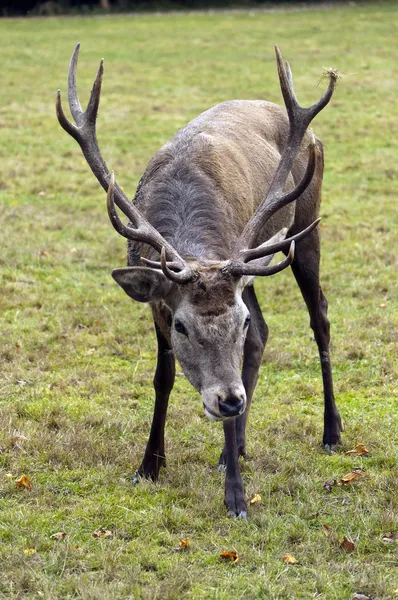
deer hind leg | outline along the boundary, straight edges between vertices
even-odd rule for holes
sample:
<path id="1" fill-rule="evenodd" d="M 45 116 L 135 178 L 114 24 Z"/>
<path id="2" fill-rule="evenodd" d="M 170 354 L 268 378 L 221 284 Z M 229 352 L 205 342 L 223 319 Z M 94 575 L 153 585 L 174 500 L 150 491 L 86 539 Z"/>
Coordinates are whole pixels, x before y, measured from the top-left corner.
<path id="1" fill-rule="evenodd" d="M 158 478 L 160 467 L 165 465 L 164 433 L 166 416 L 169 396 L 174 384 L 175 374 L 175 358 L 168 342 L 160 330 L 156 323 L 155 324 L 158 346 L 157 366 L 154 378 L 155 398 L 155 404 L 153 417 L 150 434 L 143 460 L 133 479 L 133 483 L 137 483 L 142 477 L 154 480 Z"/>
<path id="2" fill-rule="evenodd" d="M 264 349 L 268 336 L 268 328 L 264 320 L 253 286 L 249 286 L 245 288 L 242 296 L 245 303 L 250 312 L 251 319 L 245 343 L 242 372 L 242 380 L 246 391 L 247 401 L 246 410 L 241 416 L 234 419 L 236 431 L 236 440 L 238 456 L 246 456 L 246 440 L 245 438 L 247 421 L 253 394 L 257 382 L 259 369 L 261 364 Z M 227 449 L 225 445 L 220 457 L 219 464 L 219 471 L 224 470 L 227 463 Z"/>
<path id="3" fill-rule="evenodd" d="M 330 325 L 327 315 L 328 304 L 319 283 L 319 261 L 320 257 L 318 232 L 314 230 L 314 233 L 298 243 L 294 261 L 291 266 L 295 277 L 307 306 L 310 317 L 310 325 L 313 330 L 315 339 L 318 346 L 321 366 L 324 392 L 324 424 L 323 443 L 325 447 L 333 446 L 340 441 L 340 433 L 343 429 L 341 419 L 335 403 L 333 388 L 331 365 L 329 353 L 330 333 Z"/>

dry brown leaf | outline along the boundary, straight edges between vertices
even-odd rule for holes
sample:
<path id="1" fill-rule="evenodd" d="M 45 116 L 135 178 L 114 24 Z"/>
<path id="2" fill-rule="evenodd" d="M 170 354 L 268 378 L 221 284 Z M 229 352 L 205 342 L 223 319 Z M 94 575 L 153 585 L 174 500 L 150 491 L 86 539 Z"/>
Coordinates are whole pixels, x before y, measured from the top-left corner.
<path id="1" fill-rule="evenodd" d="M 349 537 L 345 536 L 344 537 L 341 543 L 340 542 L 340 547 L 346 551 L 347 552 L 353 552 L 355 549 L 355 544 Z"/>
<path id="2" fill-rule="evenodd" d="M 95 531 L 92 534 L 93 537 L 98 538 L 108 538 L 113 537 L 114 533 L 114 532 L 110 530 L 100 529 Z"/>
<path id="3" fill-rule="evenodd" d="M 383 542 L 388 543 L 398 543 L 398 531 L 392 531 L 388 533 L 384 535 L 383 534 L 382 540 Z"/>
<path id="4" fill-rule="evenodd" d="M 239 557 L 236 551 L 224 551 L 220 552 L 220 557 L 224 559 L 228 559 L 233 563 L 237 563 L 239 559 Z"/>
<path id="5" fill-rule="evenodd" d="M 281 555 L 284 563 L 287 564 L 295 564 L 298 562 L 296 558 L 291 554 L 290 553 L 286 553 Z"/>
<path id="6" fill-rule="evenodd" d="M 55 533 L 50 536 L 53 539 L 60 540 L 65 538 L 68 534 L 66 532 L 62 531 Z"/>
<path id="7" fill-rule="evenodd" d="M 22 474 L 20 478 L 18 478 L 15 482 L 15 487 L 20 488 L 24 488 L 30 490 L 32 486 L 31 485 L 30 477 L 24 474 Z"/>
<path id="8" fill-rule="evenodd" d="M 357 444 L 354 448 L 346 452 L 345 451 L 345 455 L 352 456 L 359 456 L 368 455 L 369 451 L 364 444 Z"/>
<path id="9" fill-rule="evenodd" d="M 262 502 L 262 498 L 260 494 L 254 494 L 250 499 L 249 501 L 250 505 L 261 504 Z"/>
<path id="10" fill-rule="evenodd" d="M 355 469 L 355 470 L 348 473 L 342 477 L 341 476 L 340 482 L 342 485 L 346 485 L 351 483 L 356 480 L 367 475 L 367 473 L 366 472 L 361 470 L 362 469 Z"/>
<path id="11" fill-rule="evenodd" d="M 28 548 L 24 550 L 24 554 L 29 555 L 35 554 L 36 552 L 37 551 L 33 548 Z"/>
<path id="12" fill-rule="evenodd" d="M 175 548 L 175 551 L 180 552 L 184 551 L 189 550 L 190 546 L 190 539 L 188 538 L 184 538 L 186 539 L 180 539 L 179 544 L 180 545 Z"/>

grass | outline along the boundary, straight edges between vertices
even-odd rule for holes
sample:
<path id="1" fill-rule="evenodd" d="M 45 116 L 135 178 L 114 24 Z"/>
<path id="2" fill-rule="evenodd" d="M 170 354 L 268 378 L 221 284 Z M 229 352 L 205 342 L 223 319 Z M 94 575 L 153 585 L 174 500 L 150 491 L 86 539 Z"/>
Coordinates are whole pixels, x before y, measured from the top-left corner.
<path id="1" fill-rule="evenodd" d="M 2 225 L 0 326 L 0 598 L 168 599 L 303 599 L 346 600 L 358 591 L 380 600 L 398 597 L 397 545 L 382 542 L 382 535 L 398 529 L 397 390 L 398 314 L 396 272 L 398 145 L 396 133 L 398 57 L 395 26 L 398 10 L 393 4 L 369 4 L 298 12 L 194 14 L 0 21 L 3 66 L 0 111 L 0 210 Z M 328 457 L 322 450 L 322 390 L 317 354 L 302 299 L 289 272 L 258 282 L 259 299 L 271 331 L 249 424 L 249 460 L 242 464 L 247 494 L 261 493 L 262 504 L 251 507 L 248 522 L 227 519 L 223 505 L 223 476 L 216 467 L 222 443 L 221 426 L 205 421 L 198 396 L 183 377 L 178 377 L 171 401 L 166 435 L 168 463 L 158 482 L 131 487 L 131 477 L 142 457 L 152 416 L 155 339 L 148 308 L 130 301 L 111 280 L 110 269 L 125 264 L 125 245 L 108 224 L 104 197 L 75 144 L 59 127 L 54 114 L 55 91 L 60 86 L 65 99 L 67 63 L 77 40 L 82 42 L 78 79 L 81 99 L 87 98 L 100 57 L 105 56 L 105 79 L 97 133 L 104 156 L 131 197 L 151 154 L 185 123 L 211 105 L 228 98 L 264 98 L 280 103 L 273 51 L 276 42 L 292 64 L 298 96 L 304 105 L 319 97 L 322 68 L 334 67 L 344 73 L 332 103 L 318 118 L 313 128 L 325 143 L 326 159 L 322 214 L 322 283 L 330 305 L 336 397 L 346 426 L 341 451 Z M 327 493 L 322 485 L 356 467 L 365 467 L 368 477 Z M 371 450 L 368 458 L 353 458 L 343 453 L 361 441 Z M 240 558 L 236 565 L 218 558 L 221 550 L 236 550 Z M 15 488 L 15 478 L 24 473 L 31 477 L 32 489 Z M 355 542 L 355 551 L 348 554 L 339 544 L 345 535 Z M 95 539 L 91 533 L 101 527 L 113 531 L 112 538 Z M 191 550 L 175 552 L 181 538 L 191 538 Z M 293 566 L 283 564 L 281 553 L 292 553 L 298 562 Z M 59 530 L 69 533 L 62 541 L 50 537 Z M 333 529 L 325 536 L 324 524 Z"/>

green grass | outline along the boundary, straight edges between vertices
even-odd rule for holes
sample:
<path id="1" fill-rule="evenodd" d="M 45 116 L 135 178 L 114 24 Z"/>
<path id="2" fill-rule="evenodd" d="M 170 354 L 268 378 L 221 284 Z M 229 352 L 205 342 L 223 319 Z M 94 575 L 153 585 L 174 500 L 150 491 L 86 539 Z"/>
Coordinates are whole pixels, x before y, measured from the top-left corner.
<path id="1" fill-rule="evenodd" d="M 398 59 L 396 38 L 398 11 L 391 3 L 294 12 L 135 16 L 0 21 L 2 73 L 0 111 L 1 318 L 0 379 L 0 598 L 169 599 L 349 599 L 360 591 L 380 600 L 398 597 L 398 546 L 382 542 L 382 535 L 398 529 L 397 352 L 398 348 L 397 259 L 398 138 L 396 134 Z M 334 66 L 345 74 L 330 105 L 313 126 L 325 144 L 326 168 L 324 179 L 322 281 L 330 305 L 336 397 L 346 427 L 341 452 L 328 457 L 322 450 L 322 393 L 319 364 L 304 305 L 290 272 L 257 283 L 260 301 L 271 331 L 249 424 L 249 460 L 241 465 L 247 493 L 261 493 L 263 505 L 251 507 L 248 522 L 228 519 L 223 504 L 223 476 L 216 467 L 222 443 L 222 428 L 204 419 L 200 399 L 183 377 L 177 377 L 166 430 L 168 466 L 156 484 L 145 482 L 133 488 L 130 479 L 144 452 L 152 414 L 155 338 L 148 307 L 130 302 L 109 276 L 112 268 L 125 264 L 125 244 L 108 223 L 104 197 L 73 140 L 61 130 L 54 115 L 55 92 L 60 86 L 65 100 L 67 63 L 77 40 L 82 43 L 78 75 L 80 98 L 87 98 L 100 57 L 105 56 L 105 78 L 97 134 L 106 159 L 130 197 L 151 155 L 183 124 L 217 102 L 232 98 L 263 98 L 280 103 L 273 48 L 276 42 L 292 64 L 298 96 L 303 104 L 316 100 L 322 67 Z M 322 485 L 361 465 L 369 477 L 327 494 Z M 359 441 L 369 446 L 371 457 L 360 459 L 343 455 Z M 24 473 L 31 477 L 32 490 L 16 489 L 14 478 Z M 239 563 L 222 562 L 218 554 L 227 548 L 239 552 Z M 344 534 L 355 541 L 355 551 L 349 554 L 339 547 Z M 115 532 L 111 539 L 94 539 L 92 532 L 102 527 Z M 281 553 L 292 553 L 299 561 L 294 567 L 283 564 Z M 176 553 L 180 538 L 191 538 L 191 550 Z M 63 530 L 69 534 L 64 540 L 53 540 L 50 535 Z M 324 523 L 333 526 L 329 537 L 322 532 Z"/>

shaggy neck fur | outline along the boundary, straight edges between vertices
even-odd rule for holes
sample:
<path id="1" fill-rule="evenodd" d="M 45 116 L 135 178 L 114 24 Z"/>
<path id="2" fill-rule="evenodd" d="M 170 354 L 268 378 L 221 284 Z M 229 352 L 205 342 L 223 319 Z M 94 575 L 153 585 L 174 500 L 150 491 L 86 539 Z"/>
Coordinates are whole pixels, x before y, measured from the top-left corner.
<path id="1" fill-rule="evenodd" d="M 135 202 L 140 209 L 144 212 L 147 219 L 177 250 L 183 257 L 225 260 L 228 256 L 228 233 L 229 229 L 227 219 L 218 206 L 217 201 L 217 190 L 215 184 L 198 169 L 182 160 L 175 160 L 155 173 L 152 181 L 143 181 L 137 191 Z M 146 203 L 146 198 L 151 199 Z"/>

